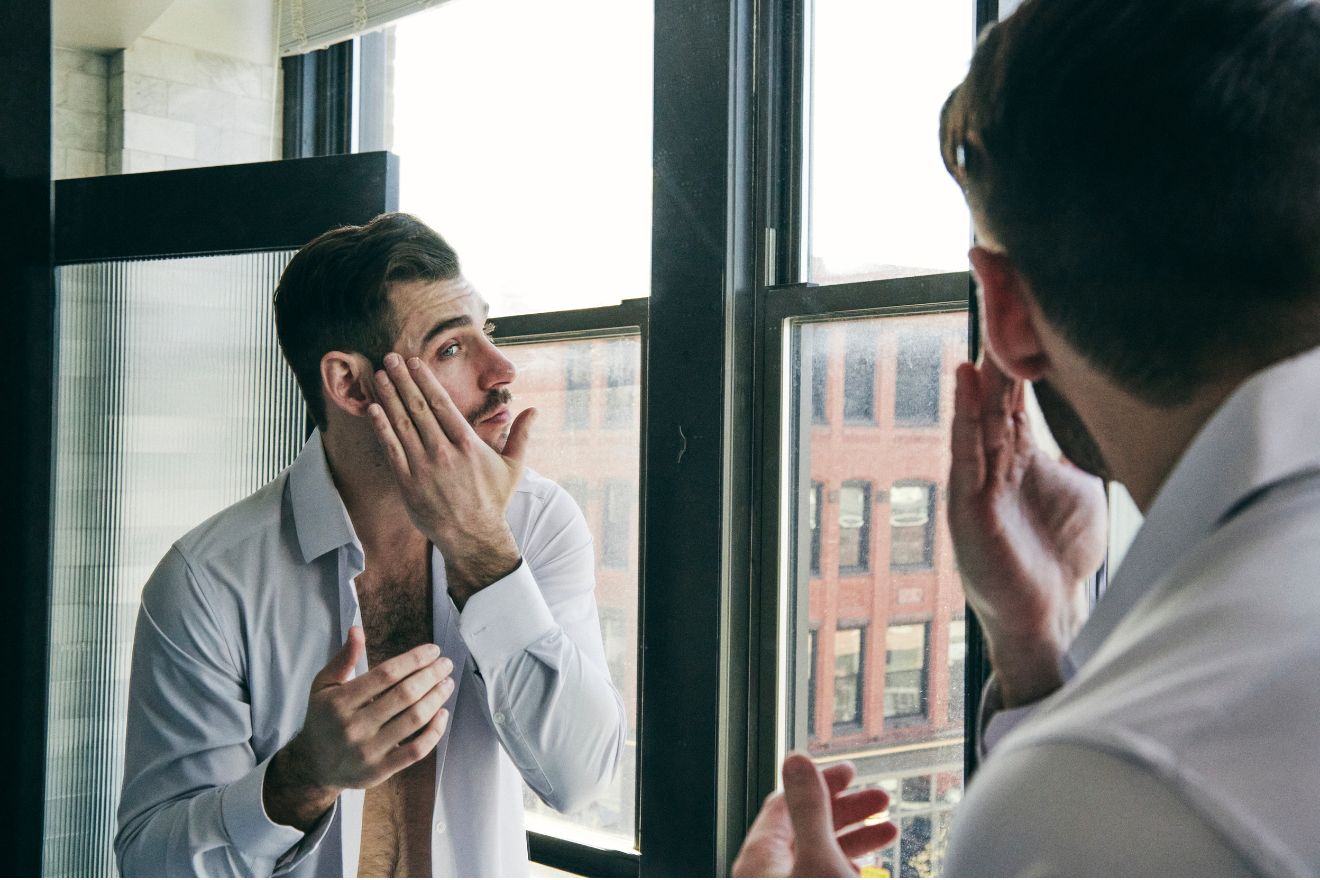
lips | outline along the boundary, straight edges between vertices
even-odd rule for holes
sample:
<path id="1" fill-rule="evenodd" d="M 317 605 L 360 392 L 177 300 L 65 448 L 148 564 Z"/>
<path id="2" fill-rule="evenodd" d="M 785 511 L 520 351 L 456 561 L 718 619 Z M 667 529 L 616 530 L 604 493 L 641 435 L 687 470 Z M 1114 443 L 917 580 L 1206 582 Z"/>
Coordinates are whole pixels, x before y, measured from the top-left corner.
<path id="1" fill-rule="evenodd" d="M 494 413 L 479 420 L 478 424 L 503 424 L 511 421 L 511 416 L 506 406 L 500 406 Z"/>

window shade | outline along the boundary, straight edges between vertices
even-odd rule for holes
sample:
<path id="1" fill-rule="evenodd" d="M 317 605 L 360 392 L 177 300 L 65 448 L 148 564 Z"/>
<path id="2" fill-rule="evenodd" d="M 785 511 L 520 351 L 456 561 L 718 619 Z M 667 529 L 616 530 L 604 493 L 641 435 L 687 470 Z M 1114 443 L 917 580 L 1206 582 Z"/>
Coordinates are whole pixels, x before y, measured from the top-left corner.
<path id="1" fill-rule="evenodd" d="M 285 56 L 317 50 L 363 33 L 378 29 L 394 21 L 418 11 L 441 4 L 447 0 L 282 0 L 280 12 L 280 53 Z"/>

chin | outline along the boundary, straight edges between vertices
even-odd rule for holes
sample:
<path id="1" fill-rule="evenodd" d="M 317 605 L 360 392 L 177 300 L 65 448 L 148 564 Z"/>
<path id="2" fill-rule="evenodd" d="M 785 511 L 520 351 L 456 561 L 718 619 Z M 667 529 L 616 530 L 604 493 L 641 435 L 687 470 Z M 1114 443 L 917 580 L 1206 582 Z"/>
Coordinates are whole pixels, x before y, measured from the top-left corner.
<path id="1" fill-rule="evenodd" d="M 492 426 L 492 428 L 484 429 L 481 426 L 477 428 L 478 436 L 489 446 L 497 452 L 502 453 L 508 439 L 509 432 L 506 426 Z"/>

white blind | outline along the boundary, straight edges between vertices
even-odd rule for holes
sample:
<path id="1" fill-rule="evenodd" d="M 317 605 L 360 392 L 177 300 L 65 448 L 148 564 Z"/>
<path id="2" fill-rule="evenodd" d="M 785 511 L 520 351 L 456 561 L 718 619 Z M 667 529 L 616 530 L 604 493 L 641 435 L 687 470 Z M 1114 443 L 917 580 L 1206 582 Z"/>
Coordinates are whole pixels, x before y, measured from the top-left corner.
<path id="1" fill-rule="evenodd" d="M 447 0 L 282 0 L 280 7 L 280 51 L 283 56 L 293 55 L 324 48 L 335 43 L 382 27 L 398 19 L 413 13 L 443 3 Z"/>

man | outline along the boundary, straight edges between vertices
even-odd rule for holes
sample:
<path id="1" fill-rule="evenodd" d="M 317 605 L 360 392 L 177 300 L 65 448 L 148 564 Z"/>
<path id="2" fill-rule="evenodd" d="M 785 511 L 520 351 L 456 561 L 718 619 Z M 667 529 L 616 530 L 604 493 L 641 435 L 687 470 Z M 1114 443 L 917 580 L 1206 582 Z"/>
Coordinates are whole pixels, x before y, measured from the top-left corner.
<path id="1" fill-rule="evenodd" d="M 115 849 L 124 875 L 458 876 L 526 874 L 522 782 L 559 811 L 578 809 L 610 782 L 620 758 L 627 726 L 622 701 L 608 679 L 594 600 L 592 542 L 580 512 L 564 489 L 522 468 L 534 409 L 511 417 L 512 366 L 490 339 L 486 305 L 461 274 L 455 254 L 438 235 L 410 216 L 396 213 L 322 235 L 292 258 L 274 297 L 279 341 L 318 426 L 295 462 L 271 484 L 193 530 L 174 545 L 144 589 L 134 648 L 123 791 Z"/>
<path id="2" fill-rule="evenodd" d="M 951 875 L 1314 875 L 1320 872 L 1319 730 L 1320 610 L 1320 297 L 1320 4 L 1303 0 L 1031 0 L 985 35 L 941 122 L 945 161 L 968 195 L 979 237 L 970 257 L 980 285 L 988 360 L 959 368 L 948 513 L 968 598 L 986 633 L 994 674 L 980 715 L 988 754 L 955 818 L 945 869 Z M 1059 444 L 1074 464 L 1125 483 L 1147 519 L 1090 619 L 1082 584 L 1104 558 L 1104 508 L 1100 482 L 1034 448 L 1023 412 L 1023 383 L 1030 381 Z M 764 864 L 771 827 L 812 829 L 789 844 L 844 872 L 825 781 L 811 768 L 786 782 L 786 808 L 760 818 L 742 864 Z"/>

